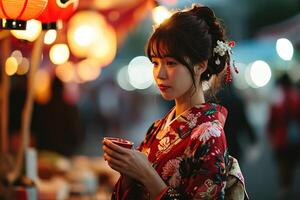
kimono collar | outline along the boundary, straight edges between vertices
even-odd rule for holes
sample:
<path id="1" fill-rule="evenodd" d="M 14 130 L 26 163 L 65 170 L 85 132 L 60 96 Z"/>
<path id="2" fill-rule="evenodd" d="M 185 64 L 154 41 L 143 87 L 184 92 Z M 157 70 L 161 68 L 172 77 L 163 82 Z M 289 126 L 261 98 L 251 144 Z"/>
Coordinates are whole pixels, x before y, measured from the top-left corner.
<path id="1" fill-rule="evenodd" d="M 195 127 L 200 124 L 205 122 L 218 120 L 224 128 L 224 126 L 227 115 L 227 109 L 224 107 L 220 105 L 212 103 L 203 103 L 205 104 L 196 105 L 188 109 L 169 123 L 164 125 L 168 126 L 169 125 L 171 129 L 179 134 L 180 137 L 183 138 L 188 135 L 192 130 Z M 174 112 L 175 106 L 166 116 L 164 120 L 167 122 L 169 117 Z"/>

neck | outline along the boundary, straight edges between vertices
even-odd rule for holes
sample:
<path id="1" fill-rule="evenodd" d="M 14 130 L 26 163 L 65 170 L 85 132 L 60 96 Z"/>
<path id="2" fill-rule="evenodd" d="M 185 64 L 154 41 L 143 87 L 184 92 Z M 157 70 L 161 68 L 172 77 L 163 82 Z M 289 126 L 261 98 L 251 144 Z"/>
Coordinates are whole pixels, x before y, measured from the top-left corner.
<path id="1" fill-rule="evenodd" d="M 192 92 L 189 92 L 181 97 L 177 99 L 175 99 L 175 103 L 176 117 L 182 113 L 186 110 L 196 105 L 197 105 L 205 103 L 204 94 L 204 93 L 201 86 L 196 89 L 197 90 L 193 92 L 193 89 L 191 90 Z M 192 93 L 192 97 L 191 95 Z"/>

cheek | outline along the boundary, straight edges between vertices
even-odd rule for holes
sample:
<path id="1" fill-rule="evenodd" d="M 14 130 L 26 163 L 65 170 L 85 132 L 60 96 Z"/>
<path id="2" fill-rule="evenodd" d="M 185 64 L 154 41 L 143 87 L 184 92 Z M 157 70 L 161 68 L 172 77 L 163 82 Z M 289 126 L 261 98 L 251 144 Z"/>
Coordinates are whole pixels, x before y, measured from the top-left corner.
<path id="1" fill-rule="evenodd" d="M 152 74 L 155 81 L 156 83 L 157 79 L 157 70 L 153 69 Z"/>
<path id="2" fill-rule="evenodd" d="M 193 80 L 190 76 L 189 74 L 181 74 L 181 76 L 176 76 L 178 77 L 176 81 L 176 87 L 179 91 L 184 93 L 191 89 L 191 87 L 193 87 L 194 83 L 193 85 Z"/>
<path id="3" fill-rule="evenodd" d="M 191 79 L 187 78 L 184 78 L 177 81 L 177 87 L 180 88 L 181 91 L 184 92 L 185 92 L 190 89 L 193 85 L 193 83 Z"/>
<path id="4" fill-rule="evenodd" d="M 176 80 L 177 86 L 181 87 L 182 88 L 189 88 L 193 85 L 193 81 L 190 74 L 187 70 L 181 70 L 179 71 L 175 71 L 172 76 L 177 79 Z"/>

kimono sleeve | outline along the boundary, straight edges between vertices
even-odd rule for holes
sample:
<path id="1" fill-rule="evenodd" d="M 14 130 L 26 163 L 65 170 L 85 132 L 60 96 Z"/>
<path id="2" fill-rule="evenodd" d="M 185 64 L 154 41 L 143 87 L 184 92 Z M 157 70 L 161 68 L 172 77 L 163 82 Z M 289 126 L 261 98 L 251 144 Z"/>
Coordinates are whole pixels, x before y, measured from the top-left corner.
<path id="1" fill-rule="evenodd" d="M 160 193 L 160 194 L 156 199 L 164 200 L 185 199 L 224 199 L 225 195 L 226 177 L 227 166 L 229 165 L 225 137 L 223 129 L 219 122 L 208 122 L 195 127 L 191 134 L 190 140 L 183 156 L 176 159 L 180 161 L 177 169 L 166 181 L 169 187 Z M 164 174 L 168 174 L 168 162 L 164 168 Z"/>

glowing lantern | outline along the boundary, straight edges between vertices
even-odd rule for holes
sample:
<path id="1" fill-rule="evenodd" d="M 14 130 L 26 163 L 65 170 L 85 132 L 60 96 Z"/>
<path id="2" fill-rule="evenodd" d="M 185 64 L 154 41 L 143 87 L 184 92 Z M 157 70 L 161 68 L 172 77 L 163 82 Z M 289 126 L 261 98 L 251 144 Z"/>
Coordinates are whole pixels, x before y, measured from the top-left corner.
<path id="1" fill-rule="evenodd" d="M 0 0 L 0 12 L 1 24 L 1 28 L 8 29 L 15 29 L 24 30 L 26 27 L 26 21 L 32 19 L 36 18 L 41 14 L 45 7 L 48 1 L 49 0 Z"/>
<path id="2" fill-rule="evenodd" d="M 76 57 L 83 58 L 89 58 L 94 59 L 98 61 L 98 66 L 104 66 L 112 62 L 116 55 L 117 43 L 116 34 L 114 29 L 106 20 L 102 15 L 97 12 L 91 11 L 82 11 L 76 13 L 70 20 L 68 24 L 68 30 L 67 35 L 69 46 L 71 51 Z"/>
<path id="3" fill-rule="evenodd" d="M 16 37 L 17 39 L 26 40 L 32 42 L 37 39 L 37 38 L 40 34 L 42 29 L 41 24 L 42 23 L 37 20 L 32 19 L 32 20 L 27 21 L 27 25 L 25 30 L 11 30 L 12 35 Z"/>
<path id="4" fill-rule="evenodd" d="M 60 24 L 58 23 L 60 20 L 64 20 L 68 19 L 77 8 L 78 6 L 79 0 L 48 0 L 48 4 L 47 6 L 43 12 L 38 18 L 38 20 L 42 22 L 43 31 L 44 30 L 55 29 L 60 28 Z"/>

